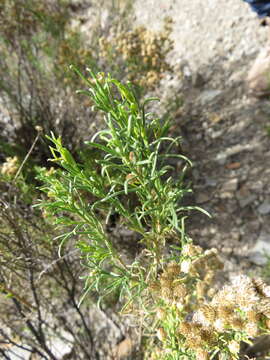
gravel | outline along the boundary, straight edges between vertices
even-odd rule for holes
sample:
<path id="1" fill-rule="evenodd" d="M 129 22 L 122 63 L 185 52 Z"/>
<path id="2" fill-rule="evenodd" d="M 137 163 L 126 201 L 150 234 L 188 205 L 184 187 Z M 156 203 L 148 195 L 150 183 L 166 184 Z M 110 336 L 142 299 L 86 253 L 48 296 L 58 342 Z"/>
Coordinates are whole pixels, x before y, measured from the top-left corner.
<path id="1" fill-rule="evenodd" d="M 250 10 L 249 6 L 241 0 L 207 0 L 202 2 L 201 0 L 167 0 L 159 1 L 158 7 L 155 0 L 144 0 L 142 5 L 142 0 L 135 0 L 134 4 L 136 17 L 136 21 L 141 24 L 145 24 L 153 29 L 160 29 L 164 16 L 171 16 L 175 23 L 173 34 L 175 44 L 174 59 L 180 59 L 188 62 L 194 71 L 203 65 L 208 64 L 214 58 L 222 56 L 224 58 L 224 62 L 241 60 L 243 56 L 254 55 L 265 41 L 267 36 L 267 29 L 258 26 L 258 20 L 256 14 Z"/>

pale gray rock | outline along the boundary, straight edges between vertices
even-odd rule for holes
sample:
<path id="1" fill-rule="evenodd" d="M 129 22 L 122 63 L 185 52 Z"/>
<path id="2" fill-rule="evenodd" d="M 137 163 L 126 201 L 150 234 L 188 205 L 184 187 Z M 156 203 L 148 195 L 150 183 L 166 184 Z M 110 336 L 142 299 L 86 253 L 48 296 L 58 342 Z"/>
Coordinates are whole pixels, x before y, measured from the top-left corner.
<path id="1" fill-rule="evenodd" d="M 210 102 L 215 100 L 216 98 L 222 94 L 222 92 L 221 90 L 211 89 L 210 90 L 206 90 L 202 92 L 198 99 L 201 103 L 203 105 L 205 105 Z"/>
<path id="2" fill-rule="evenodd" d="M 241 208 L 243 208 L 253 203 L 256 199 L 256 195 L 252 195 L 252 194 L 246 197 L 240 198 L 239 199 L 239 204 Z"/>
<path id="3" fill-rule="evenodd" d="M 196 196 L 196 200 L 197 204 L 201 204 L 206 202 L 210 200 L 210 198 L 209 194 L 205 193 L 200 193 Z"/>
<path id="4" fill-rule="evenodd" d="M 257 265 L 264 265 L 267 263 L 268 259 L 270 256 L 270 234 L 268 233 L 262 232 L 259 237 L 254 247 L 250 250 L 249 255 L 249 257 L 250 261 Z"/>
<path id="5" fill-rule="evenodd" d="M 238 179 L 236 178 L 232 178 L 234 179 L 231 179 L 225 182 L 222 187 L 222 191 L 225 192 L 233 192 L 237 190 L 238 184 Z"/>
<path id="6" fill-rule="evenodd" d="M 243 151 L 250 151 L 254 149 L 254 148 L 258 146 L 259 145 L 254 143 L 250 143 L 248 144 L 238 144 L 226 149 L 226 150 L 222 152 L 217 154 L 216 159 L 217 162 L 224 165 L 228 157 L 235 155 L 242 152 Z"/>
<path id="7" fill-rule="evenodd" d="M 258 208 L 258 212 L 262 215 L 266 215 L 270 213 L 270 202 L 268 201 L 264 201 Z"/>

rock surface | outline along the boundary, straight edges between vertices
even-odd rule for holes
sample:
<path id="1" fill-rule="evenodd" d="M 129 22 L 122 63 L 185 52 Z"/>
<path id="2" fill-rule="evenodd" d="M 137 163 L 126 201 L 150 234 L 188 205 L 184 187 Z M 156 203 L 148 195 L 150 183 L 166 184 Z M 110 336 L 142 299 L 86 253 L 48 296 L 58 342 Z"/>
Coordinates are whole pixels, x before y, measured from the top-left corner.
<path id="1" fill-rule="evenodd" d="M 154 0 L 145 0 L 143 7 L 141 0 L 135 0 L 134 4 L 136 17 L 135 23 L 148 26 L 152 29 L 161 29 L 164 16 L 171 16 L 174 22 L 173 32 L 172 36 L 175 42 L 175 48 L 170 58 L 173 64 L 177 64 L 182 71 L 182 80 L 173 80 L 179 92 L 183 94 L 184 108 L 176 119 L 176 124 L 173 135 L 178 133 L 184 137 L 186 153 L 195 164 L 192 175 L 195 196 L 189 200 L 192 204 L 196 203 L 208 210 L 212 216 L 211 220 L 198 212 L 188 220 L 188 229 L 193 239 L 206 247 L 216 246 L 231 264 L 227 266 L 230 272 L 242 270 L 249 271 L 255 258 L 247 257 L 254 249 L 259 253 L 266 241 L 262 234 L 270 234 L 270 222 L 266 219 L 270 211 L 270 191 L 269 184 L 270 172 L 267 168 L 270 160 L 269 144 L 270 140 L 265 128 L 269 128 L 270 100 L 255 100 L 248 94 L 245 81 L 256 56 L 266 43 L 269 29 L 260 26 L 258 18 L 243 0 L 208 0 L 204 2 L 197 0 L 162 0 L 157 7 Z M 161 94 L 166 93 L 166 82 L 161 90 Z M 261 261 L 254 262 L 261 265 Z"/>

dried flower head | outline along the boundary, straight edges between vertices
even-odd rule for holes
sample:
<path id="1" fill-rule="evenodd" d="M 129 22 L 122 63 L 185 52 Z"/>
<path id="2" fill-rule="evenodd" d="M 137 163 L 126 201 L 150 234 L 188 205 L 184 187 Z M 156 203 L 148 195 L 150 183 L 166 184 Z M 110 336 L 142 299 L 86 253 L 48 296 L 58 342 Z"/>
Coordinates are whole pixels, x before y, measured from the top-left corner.
<path id="1" fill-rule="evenodd" d="M 156 281 L 154 281 L 149 284 L 149 288 L 151 291 L 158 292 L 160 291 L 160 282 Z"/>
<path id="2" fill-rule="evenodd" d="M 214 307 L 209 304 L 204 304 L 199 307 L 198 313 L 201 314 L 202 317 L 210 323 L 212 323 L 215 319 L 217 315 L 215 307 Z"/>
<path id="3" fill-rule="evenodd" d="M 196 359 L 199 360 L 206 360 L 210 359 L 210 356 L 207 350 L 201 349 L 197 349 L 196 352 Z"/>
<path id="4" fill-rule="evenodd" d="M 250 310 L 246 312 L 246 316 L 248 321 L 252 323 L 256 323 L 260 321 L 260 315 L 257 311 L 253 310 Z"/>
<path id="5" fill-rule="evenodd" d="M 167 338 L 167 334 L 165 330 L 163 328 L 159 328 L 157 331 L 156 335 L 158 339 L 162 342 Z"/>
<path id="6" fill-rule="evenodd" d="M 185 297 L 188 293 L 188 291 L 185 285 L 183 284 L 177 284 L 173 289 L 173 293 L 174 297 L 181 299 L 185 298 Z"/>
<path id="7" fill-rule="evenodd" d="M 191 243 L 187 243 L 189 244 L 185 244 L 182 249 L 182 255 L 185 256 L 193 257 L 202 254 L 203 250 L 200 246 L 196 246 Z"/>
<path id="8" fill-rule="evenodd" d="M 257 307 L 259 312 L 266 316 L 266 317 L 270 319 L 270 298 L 264 298 L 258 303 Z"/>
<path id="9" fill-rule="evenodd" d="M 249 336 L 254 338 L 255 337 L 258 335 L 259 331 L 258 323 L 256 322 L 249 322 L 246 324 L 245 325 L 244 329 L 245 331 Z"/>
<path id="10" fill-rule="evenodd" d="M 236 316 L 231 319 L 230 318 L 229 326 L 233 329 L 239 331 L 245 330 L 244 329 L 245 325 L 245 321 L 241 318 Z"/>
<path id="11" fill-rule="evenodd" d="M 192 332 L 192 327 L 190 322 L 184 321 L 180 324 L 180 325 L 178 329 L 179 333 L 185 336 L 186 337 L 190 336 Z"/>
<path id="12" fill-rule="evenodd" d="M 166 272 L 166 273 L 172 275 L 170 276 L 175 277 L 179 275 L 181 271 L 180 265 L 175 262 L 171 262 L 167 265 Z"/>
<path id="13" fill-rule="evenodd" d="M 191 272 L 192 267 L 192 263 L 191 259 L 187 259 L 182 261 L 180 266 L 181 272 L 185 273 L 187 274 Z"/>
<path id="14" fill-rule="evenodd" d="M 218 304 L 217 307 L 217 316 L 223 320 L 226 321 L 230 321 L 230 320 L 234 313 L 234 307 L 232 305 Z"/>
<path id="15" fill-rule="evenodd" d="M 1 169 L 1 173 L 4 175 L 12 176 L 16 174 L 19 168 L 19 160 L 17 156 L 13 156 L 15 157 L 8 157 L 4 163 L 2 165 Z"/>
<path id="16" fill-rule="evenodd" d="M 270 286 L 266 286 L 268 285 L 260 278 L 252 279 L 252 282 L 255 288 L 259 294 L 260 295 L 266 297 L 270 297 Z"/>
<path id="17" fill-rule="evenodd" d="M 234 340 L 232 340 L 228 343 L 228 347 L 231 353 L 237 355 L 239 353 L 240 349 L 240 343 Z"/>
<path id="18" fill-rule="evenodd" d="M 165 299 L 163 300 L 173 301 L 174 298 L 173 289 L 168 287 L 162 287 L 161 290 L 161 296 Z"/>

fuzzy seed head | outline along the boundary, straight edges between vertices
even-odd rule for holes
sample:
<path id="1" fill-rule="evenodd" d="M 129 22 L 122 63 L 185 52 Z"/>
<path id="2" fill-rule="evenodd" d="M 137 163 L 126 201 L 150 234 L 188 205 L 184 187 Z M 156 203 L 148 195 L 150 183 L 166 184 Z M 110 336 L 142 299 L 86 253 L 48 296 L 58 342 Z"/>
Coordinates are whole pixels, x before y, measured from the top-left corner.
<path id="1" fill-rule="evenodd" d="M 13 157 L 7 157 L 5 162 L 2 165 L 1 169 L 1 173 L 4 175 L 12 176 L 16 174 L 18 169 L 19 169 L 19 160 L 17 156 Z"/>
<path id="2" fill-rule="evenodd" d="M 192 261 L 189 259 L 185 260 L 184 259 L 181 263 L 180 268 L 181 272 L 188 274 L 191 270 L 192 265 Z"/>
<path id="3" fill-rule="evenodd" d="M 245 324 L 244 320 L 239 317 L 234 317 L 229 323 L 230 326 L 235 330 L 240 331 L 244 329 Z"/>
<path id="4" fill-rule="evenodd" d="M 231 340 L 228 345 L 228 347 L 231 353 L 237 355 L 239 353 L 240 349 L 240 345 L 237 341 L 233 340 Z"/>
<path id="5" fill-rule="evenodd" d="M 172 288 L 166 287 L 162 287 L 161 292 L 162 297 L 166 300 L 171 301 L 173 300 L 173 292 Z"/>
<path id="6" fill-rule="evenodd" d="M 185 298 L 185 297 L 188 293 L 186 286 L 183 284 L 178 284 L 174 287 L 173 292 L 174 296 L 181 299 Z"/>
<path id="7" fill-rule="evenodd" d="M 217 314 L 216 313 L 216 309 L 212 306 L 208 304 L 204 304 L 199 308 L 199 312 L 201 312 L 205 319 L 209 321 L 209 322 L 213 322 L 215 319 Z"/>
<path id="8" fill-rule="evenodd" d="M 258 305 L 258 311 L 264 315 L 268 318 L 270 319 L 270 299 L 268 298 L 263 298 Z"/>
<path id="9" fill-rule="evenodd" d="M 229 320 L 232 316 L 234 313 L 234 307 L 230 305 L 224 305 L 220 304 L 222 305 L 218 305 L 217 309 L 217 313 L 218 317 L 222 319 L 222 320 L 229 321 Z"/>
<path id="10" fill-rule="evenodd" d="M 175 262 L 170 262 L 167 266 L 166 272 L 169 274 L 173 277 L 174 277 L 178 276 L 181 271 L 181 269 L 179 265 Z"/>
<path id="11" fill-rule="evenodd" d="M 196 359 L 199 360 L 206 360 L 210 359 L 210 355 L 207 353 L 209 352 L 203 349 L 198 349 L 196 352 Z"/>
<path id="12" fill-rule="evenodd" d="M 163 273 L 161 277 L 160 276 L 160 281 L 161 287 L 170 287 L 171 289 L 173 281 L 173 277 L 171 277 L 171 274 Z"/>
<path id="13" fill-rule="evenodd" d="M 191 323 L 185 321 L 181 323 L 178 330 L 180 334 L 185 335 L 183 336 L 187 337 L 191 335 L 192 328 Z"/>
<path id="14" fill-rule="evenodd" d="M 259 331 L 259 329 L 257 323 L 253 322 L 248 322 L 245 326 L 245 331 L 249 336 L 253 338 L 257 336 Z"/>
<path id="15" fill-rule="evenodd" d="M 196 246 L 190 243 L 188 244 L 186 244 L 183 246 L 182 253 L 183 256 L 187 256 L 191 257 L 200 255 L 203 251 L 203 250 L 200 246 Z"/>
<path id="16" fill-rule="evenodd" d="M 255 278 L 251 280 L 256 290 L 259 294 L 260 295 L 264 297 L 270 297 L 270 286 L 267 286 L 261 278 L 257 278 L 256 280 Z"/>
<path id="17" fill-rule="evenodd" d="M 260 314 L 258 314 L 255 310 L 251 310 L 246 313 L 247 319 L 249 322 L 253 323 L 257 323 L 260 319 Z"/>

